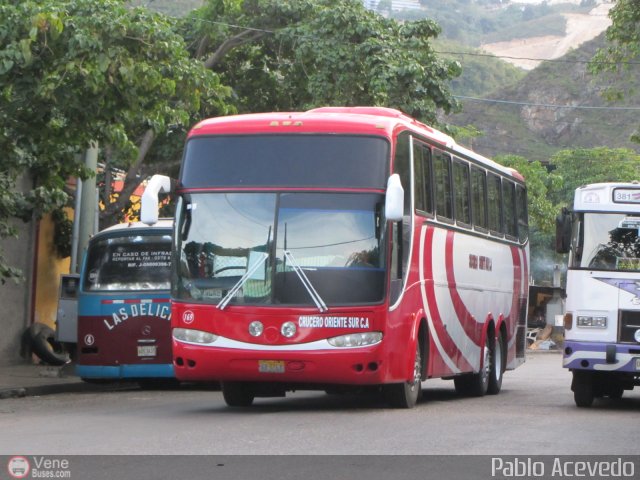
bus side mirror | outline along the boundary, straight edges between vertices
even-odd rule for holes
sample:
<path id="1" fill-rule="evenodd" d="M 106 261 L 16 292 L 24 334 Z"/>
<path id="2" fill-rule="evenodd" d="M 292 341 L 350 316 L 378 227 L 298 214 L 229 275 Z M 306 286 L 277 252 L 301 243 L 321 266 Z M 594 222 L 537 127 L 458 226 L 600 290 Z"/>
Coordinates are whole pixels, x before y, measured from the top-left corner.
<path id="1" fill-rule="evenodd" d="M 154 175 L 148 183 L 142 196 L 141 201 L 141 209 L 140 218 L 142 222 L 148 225 L 152 225 L 158 222 L 159 212 L 159 200 L 158 196 L 160 192 L 169 193 L 171 190 L 171 180 L 169 177 L 162 175 Z"/>
<path id="2" fill-rule="evenodd" d="M 388 179 L 385 202 L 385 216 L 386 220 L 395 221 L 399 221 L 403 219 L 404 205 L 404 191 L 398 174 L 392 174 Z"/>
<path id="3" fill-rule="evenodd" d="M 568 253 L 570 249 L 572 224 L 571 226 L 571 213 L 565 208 L 563 208 L 560 214 L 556 218 L 556 252 L 561 254 Z"/>

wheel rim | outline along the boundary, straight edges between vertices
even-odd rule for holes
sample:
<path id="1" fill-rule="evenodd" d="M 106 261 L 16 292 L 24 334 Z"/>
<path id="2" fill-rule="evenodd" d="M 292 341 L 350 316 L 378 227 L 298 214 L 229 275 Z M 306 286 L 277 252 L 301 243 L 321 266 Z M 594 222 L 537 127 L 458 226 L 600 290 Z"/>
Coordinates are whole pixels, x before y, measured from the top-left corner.
<path id="1" fill-rule="evenodd" d="M 483 357 L 483 361 L 482 378 L 483 382 L 488 381 L 491 373 L 491 357 L 490 352 L 489 341 L 487 338 L 487 343 L 484 350 Z"/>
<path id="2" fill-rule="evenodd" d="M 419 346 L 417 346 L 414 364 L 414 372 L 413 381 L 410 385 L 412 391 L 417 389 L 421 383 L 421 358 Z"/>
<path id="3" fill-rule="evenodd" d="M 495 344 L 495 349 L 493 357 L 495 368 L 494 367 L 495 375 L 495 379 L 499 381 L 502 371 L 502 343 L 500 339 L 498 339 Z"/>

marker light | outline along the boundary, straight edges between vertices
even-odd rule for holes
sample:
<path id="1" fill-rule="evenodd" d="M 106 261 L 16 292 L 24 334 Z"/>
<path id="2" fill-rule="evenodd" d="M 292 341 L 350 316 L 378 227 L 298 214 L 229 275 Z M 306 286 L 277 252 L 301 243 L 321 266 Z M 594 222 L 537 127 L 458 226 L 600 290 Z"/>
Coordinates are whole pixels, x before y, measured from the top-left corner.
<path id="1" fill-rule="evenodd" d="M 263 332 L 264 328 L 263 324 L 259 321 L 254 321 L 250 323 L 249 327 L 249 331 L 250 335 L 256 337 L 260 336 Z"/>
<path id="2" fill-rule="evenodd" d="M 366 332 L 364 333 L 355 333 L 334 337 L 327 340 L 329 344 L 335 347 L 358 347 L 372 345 L 381 342 L 383 336 L 381 332 Z"/>
<path id="3" fill-rule="evenodd" d="M 286 322 L 282 325 L 281 329 L 281 333 L 284 337 L 289 338 L 293 337 L 295 334 L 297 330 L 297 328 L 294 322 Z"/>
<path id="4" fill-rule="evenodd" d="M 218 336 L 211 333 L 198 330 L 179 328 L 174 328 L 172 334 L 173 334 L 173 338 L 179 341 L 187 342 L 191 343 L 208 344 L 215 342 L 217 340 Z"/>
<path id="5" fill-rule="evenodd" d="M 607 316 L 577 316 L 577 327 L 594 328 L 607 328 Z"/>

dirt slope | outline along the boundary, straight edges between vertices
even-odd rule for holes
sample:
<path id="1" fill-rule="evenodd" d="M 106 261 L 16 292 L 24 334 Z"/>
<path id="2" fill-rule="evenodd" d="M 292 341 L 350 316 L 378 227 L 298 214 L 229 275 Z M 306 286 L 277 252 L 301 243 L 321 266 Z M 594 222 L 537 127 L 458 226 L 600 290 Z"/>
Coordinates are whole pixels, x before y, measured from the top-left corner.
<path id="1" fill-rule="evenodd" d="M 520 57 L 515 59 L 504 58 L 504 60 L 526 70 L 530 70 L 534 68 L 540 63 L 540 59 L 553 59 L 561 57 L 570 50 L 579 46 L 583 43 L 594 38 L 606 29 L 611 22 L 607 14 L 613 3 L 605 3 L 597 6 L 587 14 L 564 14 L 567 21 L 567 31 L 565 37 L 555 36 L 547 36 L 481 45 L 482 49 L 497 56 L 506 57 Z"/>

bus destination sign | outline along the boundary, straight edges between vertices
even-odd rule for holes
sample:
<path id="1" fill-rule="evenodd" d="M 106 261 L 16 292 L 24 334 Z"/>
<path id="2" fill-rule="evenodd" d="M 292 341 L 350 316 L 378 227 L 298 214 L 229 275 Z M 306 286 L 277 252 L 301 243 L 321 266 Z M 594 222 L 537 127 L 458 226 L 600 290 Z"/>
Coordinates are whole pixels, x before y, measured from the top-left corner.
<path id="1" fill-rule="evenodd" d="M 640 204 L 640 189 L 624 188 L 614 189 L 613 196 L 613 201 L 616 203 L 623 203 Z"/>

